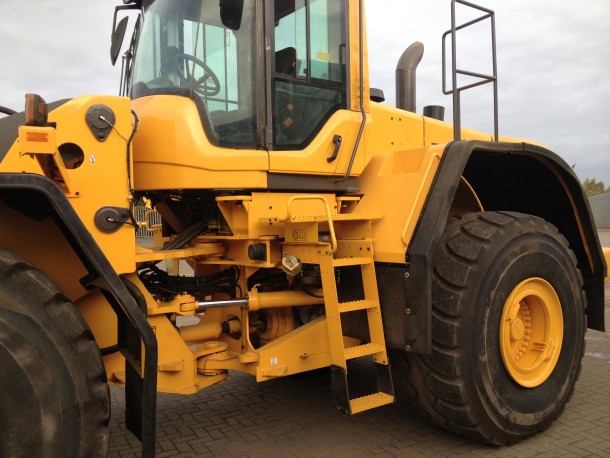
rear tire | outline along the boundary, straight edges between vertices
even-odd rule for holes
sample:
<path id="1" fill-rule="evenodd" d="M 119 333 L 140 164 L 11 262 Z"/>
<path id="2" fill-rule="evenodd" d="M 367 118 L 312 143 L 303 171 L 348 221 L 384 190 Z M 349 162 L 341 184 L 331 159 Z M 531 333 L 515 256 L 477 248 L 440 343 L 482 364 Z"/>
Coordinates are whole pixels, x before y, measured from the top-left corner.
<path id="1" fill-rule="evenodd" d="M 576 265 L 576 258 L 556 228 L 539 218 L 522 214 L 502 212 L 486 212 L 466 215 L 450 220 L 435 257 L 432 289 L 433 323 L 433 351 L 429 356 L 394 352 L 392 361 L 396 389 L 419 411 L 435 424 L 475 440 L 500 445 L 512 444 L 546 429 L 561 414 L 572 395 L 581 367 L 584 345 L 586 299 L 582 290 L 582 277 Z"/>
<path id="2" fill-rule="evenodd" d="M 86 323 L 74 307 L 51 280 L 22 259 L 0 247 L 0 366 L 2 373 L 0 380 L 0 457 L 53 456 L 77 457 L 106 456 L 108 445 L 108 424 L 110 412 L 109 391 L 100 352 Z"/>

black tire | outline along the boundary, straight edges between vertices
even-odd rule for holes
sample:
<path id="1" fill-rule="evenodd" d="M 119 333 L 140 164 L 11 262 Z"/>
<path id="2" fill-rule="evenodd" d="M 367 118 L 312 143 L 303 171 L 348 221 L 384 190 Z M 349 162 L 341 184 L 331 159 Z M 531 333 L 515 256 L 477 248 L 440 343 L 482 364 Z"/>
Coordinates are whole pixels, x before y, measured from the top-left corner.
<path id="1" fill-rule="evenodd" d="M 51 280 L 22 259 L 0 247 L 0 457 L 46 456 L 51 457 L 83 457 L 106 456 L 108 445 L 108 424 L 110 413 L 109 391 L 100 352 L 86 323 L 74 307 Z"/>
<path id="2" fill-rule="evenodd" d="M 395 371 L 394 380 L 398 392 L 433 423 L 466 437 L 495 445 L 510 445 L 546 429 L 563 411 L 573 392 L 581 367 L 584 345 L 586 299 L 582 290 L 582 277 L 566 240 L 555 227 L 537 217 L 509 212 L 483 212 L 450 219 L 435 257 L 433 279 L 433 349 L 431 355 L 419 355 L 394 352 L 392 362 Z M 502 313 L 512 301 L 506 299 L 523 284 L 528 284 L 529 279 L 542 279 L 555 289 L 557 301 L 551 301 L 560 312 L 553 319 L 563 318 L 558 332 L 564 339 L 557 352 L 546 350 L 552 356 L 547 375 L 536 386 L 526 387 L 527 376 L 512 376 L 503 360 L 510 352 L 503 352 L 500 342 L 500 330 L 509 328 L 509 320 L 501 321 Z M 527 313 L 528 327 L 530 313 L 526 301 L 516 302 L 517 311 Z M 532 320 L 534 330 L 538 323 Z"/>

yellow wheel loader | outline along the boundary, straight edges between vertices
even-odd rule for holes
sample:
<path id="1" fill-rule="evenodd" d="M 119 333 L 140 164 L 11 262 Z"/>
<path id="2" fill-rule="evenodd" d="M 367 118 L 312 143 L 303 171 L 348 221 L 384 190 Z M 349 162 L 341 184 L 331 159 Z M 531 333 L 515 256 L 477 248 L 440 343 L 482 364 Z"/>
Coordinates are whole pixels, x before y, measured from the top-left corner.
<path id="1" fill-rule="evenodd" d="M 348 415 L 399 401 L 453 432 L 490 444 L 512 444 L 546 429 L 564 410 L 580 373 L 586 327 L 603 330 L 606 263 L 583 190 L 571 168 L 554 153 L 538 145 L 498 136 L 497 106 L 494 135 L 461 128 L 460 95 L 471 86 L 490 83 L 498 94 L 495 55 L 492 74 L 484 75 L 457 68 L 456 33 L 474 23 L 489 22 L 495 49 L 494 11 L 460 0 L 451 5 L 474 8 L 481 17 L 464 24 L 453 23 L 444 38 L 444 91 L 453 96 L 453 123 L 443 122 L 441 107 L 426 107 L 423 115 L 415 113 L 415 75 L 424 48 L 417 42 L 402 55 L 396 71 L 398 108 L 386 105 L 381 91 L 370 87 L 363 0 L 126 0 L 115 12 L 110 59 L 117 62 L 129 15 L 137 17 L 131 42 L 122 59 L 121 96 L 88 96 L 46 104 L 40 96 L 28 93 L 23 114 L 7 110 L 0 120 L 0 450 L 0 456 L 105 456 L 108 445 L 109 383 L 125 387 L 127 427 L 142 441 L 142 456 L 154 456 L 156 391 L 191 394 L 227 379 L 230 370 L 249 373 L 259 382 L 330 367 L 332 398 L 338 412 Z M 377 389 L 365 394 L 350 386 L 350 359 L 365 358 L 375 369 Z M 145 228 L 153 237 L 135 238 Z"/>

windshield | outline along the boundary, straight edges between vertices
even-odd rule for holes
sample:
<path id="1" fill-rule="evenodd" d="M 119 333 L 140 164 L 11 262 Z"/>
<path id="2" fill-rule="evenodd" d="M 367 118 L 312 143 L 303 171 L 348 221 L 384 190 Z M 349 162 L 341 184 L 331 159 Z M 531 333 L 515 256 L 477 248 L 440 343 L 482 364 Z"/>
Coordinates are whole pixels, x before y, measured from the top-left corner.
<path id="1" fill-rule="evenodd" d="M 256 147 L 256 111 L 254 95 L 256 77 L 253 45 L 255 41 L 254 12 L 254 0 L 243 0 L 243 11 L 240 0 L 151 0 L 143 2 L 143 22 L 136 51 L 131 82 L 131 98 L 136 98 L 158 94 L 182 95 L 193 99 L 197 105 L 207 134 L 213 143 L 223 146 Z"/>

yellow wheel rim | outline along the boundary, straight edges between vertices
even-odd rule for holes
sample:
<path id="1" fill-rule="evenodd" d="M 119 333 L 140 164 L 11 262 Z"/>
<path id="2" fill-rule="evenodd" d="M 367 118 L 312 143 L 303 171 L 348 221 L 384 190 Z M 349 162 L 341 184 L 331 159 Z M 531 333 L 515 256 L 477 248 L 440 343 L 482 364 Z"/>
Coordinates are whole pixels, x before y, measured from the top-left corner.
<path id="1" fill-rule="evenodd" d="M 540 278 L 530 278 L 518 284 L 514 289 L 504 304 L 500 327 L 500 350 L 505 367 L 514 381 L 520 385 L 529 388 L 537 387 L 546 381 L 553 371 L 559 358 L 563 337 L 563 318 L 560 300 L 552 286 L 546 281 Z"/>

